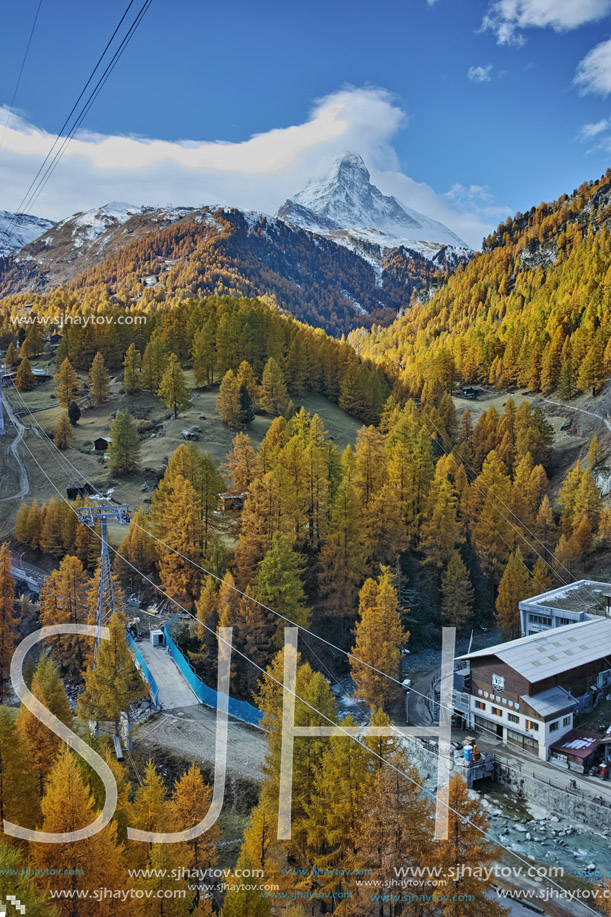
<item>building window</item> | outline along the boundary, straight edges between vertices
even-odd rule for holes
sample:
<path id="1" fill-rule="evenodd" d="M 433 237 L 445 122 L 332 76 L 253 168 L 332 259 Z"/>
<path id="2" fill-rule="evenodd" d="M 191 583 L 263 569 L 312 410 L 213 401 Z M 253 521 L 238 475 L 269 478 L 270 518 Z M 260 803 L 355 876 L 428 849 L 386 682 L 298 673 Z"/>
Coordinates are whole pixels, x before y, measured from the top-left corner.
<path id="1" fill-rule="evenodd" d="M 485 710 L 487 706 L 483 702 L 476 700 L 475 703 L 475 708 L 481 710 Z"/>
<path id="2" fill-rule="evenodd" d="M 508 713 L 508 718 L 509 722 L 517 724 L 519 723 L 519 717 L 514 714 L 510 713 Z"/>
<path id="3" fill-rule="evenodd" d="M 507 729 L 507 736 L 508 742 L 522 748 L 535 754 L 538 754 L 539 750 L 539 743 L 531 737 L 523 735 L 511 729 Z"/>
<path id="4" fill-rule="evenodd" d="M 562 725 L 565 726 L 570 726 L 571 724 L 572 718 L 571 716 L 567 716 L 563 718 Z"/>
<path id="5" fill-rule="evenodd" d="M 529 614 L 529 624 L 550 628 L 552 623 L 552 619 L 550 617 L 533 614 Z"/>
<path id="6" fill-rule="evenodd" d="M 491 709 L 492 714 L 499 717 L 502 717 L 503 713 L 502 709 L 492 706 Z"/>
<path id="7" fill-rule="evenodd" d="M 527 720 L 526 723 L 526 727 L 528 730 L 537 731 L 539 730 L 539 724 L 536 722 L 531 720 Z"/>
<path id="8" fill-rule="evenodd" d="M 552 732 L 557 731 L 559 727 L 559 721 L 555 721 L 551 723 L 550 722 L 549 731 Z"/>

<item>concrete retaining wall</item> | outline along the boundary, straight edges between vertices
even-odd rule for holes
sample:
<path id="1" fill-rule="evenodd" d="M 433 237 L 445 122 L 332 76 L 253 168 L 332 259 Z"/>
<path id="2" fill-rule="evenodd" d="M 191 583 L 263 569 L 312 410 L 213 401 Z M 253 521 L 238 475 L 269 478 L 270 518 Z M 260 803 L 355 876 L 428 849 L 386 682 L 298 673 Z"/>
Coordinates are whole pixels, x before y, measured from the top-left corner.
<path id="1" fill-rule="evenodd" d="M 557 777 L 551 774 L 547 780 L 530 770 L 527 765 L 516 766 L 513 762 L 511 768 L 496 755 L 494 780 L 511 789 L 514 793 L 547 809 L 552 813 L 556 813 L 561 803 L 562 816 L 598 831 L 608 833 L 611 829 L 611 805 L 602 797 L 596 797 L 578 789 L 572 790 L 569 785 L 570 776 L 560 772 Z"/>
<path id="2" fill-rule="evenodd" d="M 500 784 L 512 790 L 515 795 L 545 808 L 553 814 L 558 811 L 560 798 L 562 807 L 562 816 L 595 830 L 606 834 L 611 832 L 611 805 L 601 797 L 597 798 L 578 789 L 572 791 L 569 786 L 570 775 L 560 771 L 557 776 L 552 772 L 547 780 L 537 774 L 525 764 L 519 765 L 512 761 L 510 766 L 495 754 L 493 779 Z M 426 746 L 419 738 L 407 736 L 403 738 L 412 763 L 417 767 L 423 779 L 430 779 L 436 782 L 438 762 L 437 750 Z M 458 773 L 466 780 L 465 767 L 456 766 L 452 760 L 451 765 L 451 774 Z"/>

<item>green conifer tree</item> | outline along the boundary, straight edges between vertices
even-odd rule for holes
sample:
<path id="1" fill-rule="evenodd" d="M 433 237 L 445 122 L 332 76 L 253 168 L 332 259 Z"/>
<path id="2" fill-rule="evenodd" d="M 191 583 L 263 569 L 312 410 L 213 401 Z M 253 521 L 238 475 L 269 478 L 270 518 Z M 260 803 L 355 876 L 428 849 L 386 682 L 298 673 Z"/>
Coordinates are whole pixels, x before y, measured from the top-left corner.
<path id="1" fill-rule="evenodd" d="M 120 475 L 130 473 L 137 469 L 140 459 L 140 444 L 135 423 L 128 410 L 124 409 L 116 412 L 110 431 L 109 460 L 109 470 Z"/>

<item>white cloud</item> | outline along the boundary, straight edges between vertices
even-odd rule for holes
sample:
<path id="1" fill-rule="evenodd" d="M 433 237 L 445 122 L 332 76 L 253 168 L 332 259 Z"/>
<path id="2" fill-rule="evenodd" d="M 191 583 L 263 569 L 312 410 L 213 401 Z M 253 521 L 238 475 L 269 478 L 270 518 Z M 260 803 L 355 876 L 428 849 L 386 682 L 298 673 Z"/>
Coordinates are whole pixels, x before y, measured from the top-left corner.
<path id="1" fill-rule="evenodd" d="M 574 81 L 580 88 L 582 93 L 595 93 L 605 96 L 611 92 L 611 38 L 595 46 L 582 60 L 578 65 Z"/>
<path id="2" fill-rule="evenodd" d="M 550 27 L 558 32 L 568 31 L 589 23 L 601 20 L 611 12 L 611 0 L 494 0 L 487 9 L 481 28 L 492 30 L 496 35 L 498 44 L 506 44 L 523 45 L 525 40 L 520 30 L 530 28 L 543 28 Z"/>
<path id="3" fill-rule="evenodd" d="M 481 83 L 490 82 L 491 78 L 492 65 L 488 65 L 486 66 L 470 66 L 467 72 L 467 78 L 474 83 Z"/>
<path id="4" fill-rule="evenodd" d="M 38 215 L 56 219 L 115 200 L 158 206 L 170 202 L 176 205 L 222 204 L 274 213 L 284 200 L 305 186 L 307 180 L 325 175 L 334 156 L 349 149 L 361 153 L 382 189 L 394 187 L 400 200 L 449 226 L 470 244 L 479 246 L 482 236 L 492 228 L 488 206 L 480 207 L 481 202 L 472 199 L 463 206 L 458 200 L 400 174 L 392 139 L 407 120 L 404 112 L 391 95 L 383 89 L 347 87 L 316 102 L 309 117 L 302 123 L 257 134 L 242 142 L 181 140 L 173 142 L 150 138 L 79 133 L 67 148 L 59 165 L 31 210 Z M 0 209 L 15 210 L 54 138 L 16 114 L 11 115 L 0 152 Z M 0 124 L 6 120 L 7 111 L 0 108 Z"/>
<path id="5" fill-rule="evenodd" d="M 596 122 L 584 124 L 581 128 L 578 134 L 578 139 L 584 142 L 592 139 L 605 132 L 611 128 L 611 118 L 605 118 Z"/>
<path id="6" fill-rule="evenodd" d="M 475 185 L 467 187 L 460 184 L 453 185 L 450 190 L 442 194 L 438 194 L 426 183 L 417 182 L 400 172 L 388 170 L 382 173 L 372 169 L 372 180 L 384 193 L 393 195 L 411 207 L 439 221 L 453 229 L 457 234 L 476 250 L 481 246 L 482 239 L 514 210 L 497 202 L 488 189 Z"/>

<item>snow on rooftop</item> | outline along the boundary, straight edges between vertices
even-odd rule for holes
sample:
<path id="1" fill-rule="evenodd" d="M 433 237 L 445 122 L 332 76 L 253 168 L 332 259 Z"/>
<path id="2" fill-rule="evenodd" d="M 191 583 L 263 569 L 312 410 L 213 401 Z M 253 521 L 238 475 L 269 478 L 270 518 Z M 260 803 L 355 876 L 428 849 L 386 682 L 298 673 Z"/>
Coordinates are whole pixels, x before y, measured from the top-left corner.
<path id="1" fill-rule="evenodd" d="M 600 615 L 605 614 L 606 604 L 606 597 L 611 594 L 611 583 L 586 580 L 579 580 L 570 584 L 553 589 L 524 600 L 520 603 L 521 607 L 532 610 L 536 607 L 541 608 L 552 608 L 569 611 Z"/>

